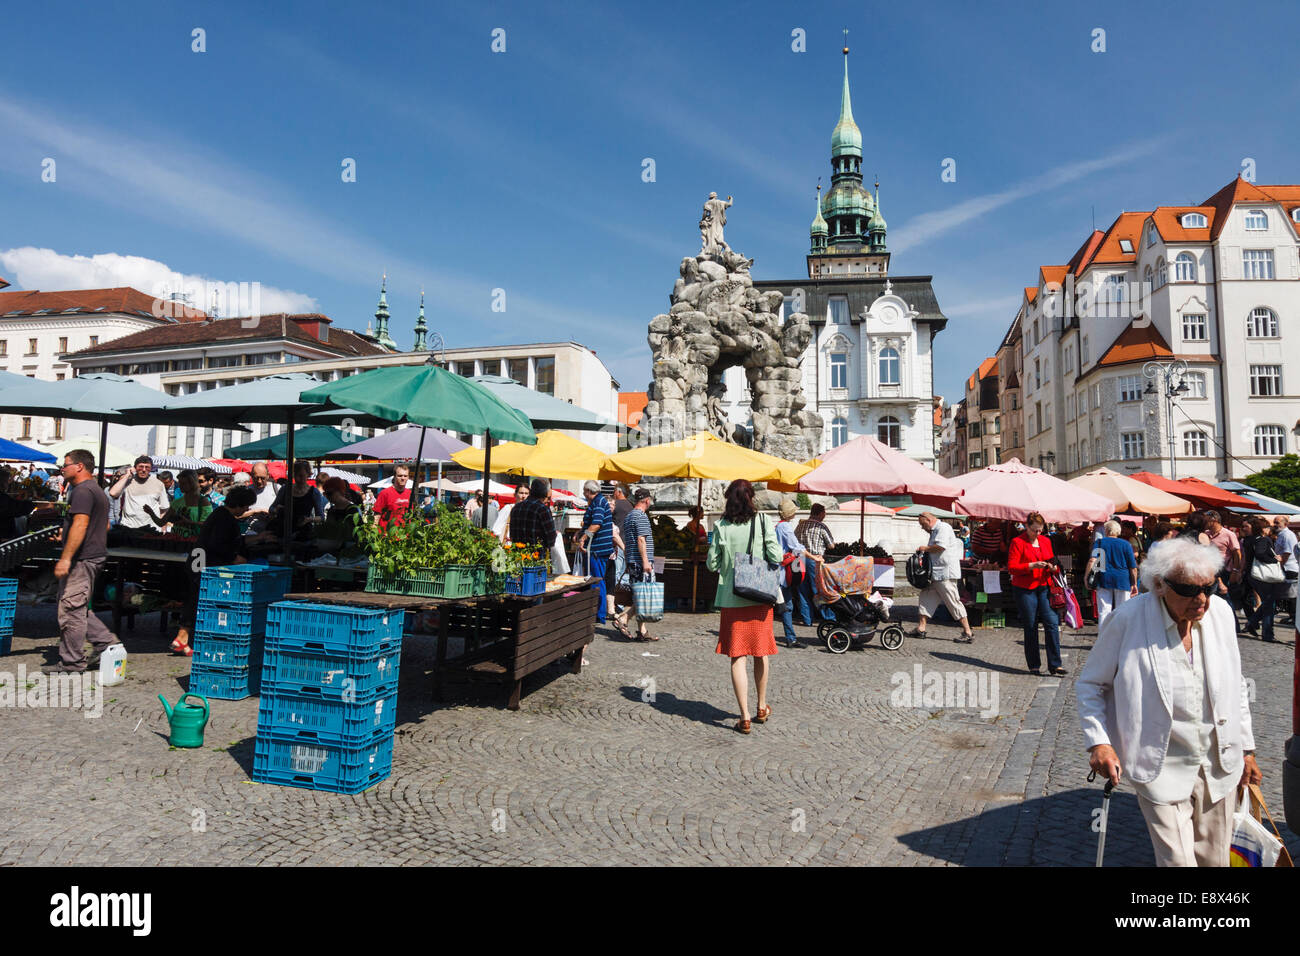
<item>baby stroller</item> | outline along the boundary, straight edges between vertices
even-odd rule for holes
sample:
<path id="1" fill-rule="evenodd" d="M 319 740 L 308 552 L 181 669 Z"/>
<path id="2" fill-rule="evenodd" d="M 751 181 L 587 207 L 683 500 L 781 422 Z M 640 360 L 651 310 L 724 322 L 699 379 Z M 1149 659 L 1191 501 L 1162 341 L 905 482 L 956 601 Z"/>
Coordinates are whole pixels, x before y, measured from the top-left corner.
<path id="1" fill-rule="evenodd" d="M 820 607 L 827 607 L 834 613 L 836 620 L 819 623 L 818 634 L 832 653 L 844 654 L 856 640 L 866 645 L 879 632 L 881 645 L 892 651 L 902 646 L 904 635 L 901 626 L 889 622 L 889 601 L 873 591 L 872 559 L 848 556 L 838 562 L 818 565 L 814 581 L 814 601 Z"/>

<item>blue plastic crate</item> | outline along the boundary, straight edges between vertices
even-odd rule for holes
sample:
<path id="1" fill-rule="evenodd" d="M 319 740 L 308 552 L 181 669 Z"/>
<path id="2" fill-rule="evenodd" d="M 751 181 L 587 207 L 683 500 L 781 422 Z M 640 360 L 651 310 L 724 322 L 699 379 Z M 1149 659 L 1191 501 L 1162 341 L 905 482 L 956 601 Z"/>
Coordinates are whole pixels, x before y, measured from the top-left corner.
<path id="1" fill-rule="evenodd" d="M 349 703 L 313 697 L 263 692 L 259 703 L 258 734 L 351 747 L 365 746 L 379 735 L 392 737 L 396 719 L 397 693 L 390 692 L 373 701 L 365 703 Z"/>
<path id="2" fill-rule="evenodd" d="M 12 633 L 8 634 L 0 635 L 0 656 L 6 656 L 10 654 L 12 649 Z"/>
<path id="3" fill-rule="evenodd" d="M 17 579 L 9 578 L 0 578 L 0 603 L 11 605 L 15 605 L 17 596 L 18 583 Z"/>
<path id="4" fill-rule="evenodd" d="M 0 604 L 0 636 L 12 636 L 16 611 L 16 604 L 10 602 Z"/>
<path id="5" fill-rule="evenodd" d="M 400 661 L 401 640 L 388 640 L 370 650 L 337 651 L 320 648 L 285 647 L 278 639 L 267 636 L 263 655 L 262 684 L 266 693 L 313 695 L 332 700 L 371 700 L 397 687 Z"/>
<path id="6" fill-rule="evenodd" d="M 291 586 L 292 568 L 274 567 L 258 564 L 244 564 L 208 568 L 203 571 L 200 580 L 199 599 L 234 604 L 267 604 L 280 600 Z"/>
<path id="7" fill-rule="evenodd" d="M 389 735 L 368 743 L 362 747 L 346 747 L 319 742 L 298 740 L 259 732 L 256 739 L 252 779 L 257 782 L 342 793 L 359 793 L 386 779 L 391 774 L 393 737 Z"/>
<path id="8" fill-rule="evenodd" d="M 346 651 L 356 649 L 370 649 L 391 640 L 401 640 L 406 612 L 399 610 L 373 609 L 303 602 L 285 601 L 271 605 L 267 614 L 266 633 L 284 647 L 317 648 Z"/>
<path id="9" fill-rule="evenodd" d="M 229 636 L 249 636 L 260 635 L 265 633 L 268 605 L 248 605 L 217 603 L 200 599 L 197 610 L 196 631 Z"/>
<path id="10" fill-rule="evenodd" d="M 546 567 L 529 567 L 523 569 L 520 576 L 505 576 L 504 581 L 505 593 L 523 596 L 536 596 L 545 592 L 548 578 Z"/>
<path id="11" fill-rule="evenodd" d="M 200 632 L 196 632 L 193 639 L 193 663 L 223 667 L 252 667 L 260 671 L 263 648 L 263 637 L 233 636 Z"/>
<path id="12" fill-rule="evenodd" d="M 193 693 L 197 693 L 213 699 L 240 700 L 259 693 L 259 675 L 256 669 L 245 667 L 240 668 L 232 667 L 228 668 L 194 662 L 192 666 L 187 691 Z"/>

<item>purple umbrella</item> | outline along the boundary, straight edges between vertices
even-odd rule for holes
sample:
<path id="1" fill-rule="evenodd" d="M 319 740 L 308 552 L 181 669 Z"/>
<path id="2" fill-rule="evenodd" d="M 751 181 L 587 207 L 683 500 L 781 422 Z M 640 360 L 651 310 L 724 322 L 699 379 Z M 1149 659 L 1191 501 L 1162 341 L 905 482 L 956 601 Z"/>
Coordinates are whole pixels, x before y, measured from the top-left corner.
<path id="1" fill-rule="evenodd" d="M 441 430 L 430 428 L 426 430 L 419 427 L 407 427 L 343 446 L 324 456 L 333 459 L 344 459 L 348 458 L 393 461 L 415 460 L 418 456 L 425 460 L 451 461 L 451 455 L 471 446 Z M 424 434 L 422 453 L 420 447 L 422 430 Z"/>

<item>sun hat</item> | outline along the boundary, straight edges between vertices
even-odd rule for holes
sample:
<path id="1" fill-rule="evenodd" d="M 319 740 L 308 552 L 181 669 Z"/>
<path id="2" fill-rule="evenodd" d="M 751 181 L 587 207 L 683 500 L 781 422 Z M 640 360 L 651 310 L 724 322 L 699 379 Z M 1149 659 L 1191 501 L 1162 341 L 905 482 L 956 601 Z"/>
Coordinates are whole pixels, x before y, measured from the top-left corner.
<path id="1" fill-rule="evenodd" d="M 795 516 L 798 510 L 797 505 L 792 499 L 786 498 L 781 501 L 779 512 L 782 518 L 787 520 Z"/>

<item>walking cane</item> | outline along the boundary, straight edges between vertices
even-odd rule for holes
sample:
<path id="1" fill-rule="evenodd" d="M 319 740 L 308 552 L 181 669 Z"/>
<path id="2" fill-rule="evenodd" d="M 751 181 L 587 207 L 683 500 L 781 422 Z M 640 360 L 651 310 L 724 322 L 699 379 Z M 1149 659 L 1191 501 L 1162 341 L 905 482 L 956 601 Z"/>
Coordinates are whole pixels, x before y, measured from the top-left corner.
<path id="1" fill-rule="evenodd" d="M 1103 791 L 1103 802 L 1099 825 L 1099 839 L 1095 867 L 1103 867 L 1104 850 L 1106 838 L 1109 804 L 1115 784 L 1107 778 Z M 1087 779 L 1090 783 L 1094 781 L 1097 774 L 1093 769 L 1089 774 Z"/>

